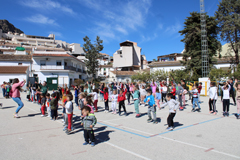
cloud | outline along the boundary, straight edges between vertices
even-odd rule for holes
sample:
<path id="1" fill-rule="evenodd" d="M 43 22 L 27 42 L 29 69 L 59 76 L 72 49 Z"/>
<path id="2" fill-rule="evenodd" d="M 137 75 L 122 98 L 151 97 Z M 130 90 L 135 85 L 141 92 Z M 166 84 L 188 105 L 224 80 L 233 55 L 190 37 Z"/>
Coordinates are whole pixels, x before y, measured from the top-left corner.
<path id="1" fill-rule="evenodd" d="M 181 30 L 182 26 L 177 20 L 176 23 L 173 25 L 167 27 L 165 31 L 167 34 L 172 35 L 177 33 Z"/>
<path id="2" fill-rule="evenodd" d="M 157 29 L 161 29 L 159 30 L 163 29 L 163 23 L 162 25 L 161 23 L 157 25 Z"/>
<path id="3" fill-rule="evenodd" d="M 47 32 L 50 34 L 54 34 L 56 36 L 54 37 L 62 38 L 63 38 L 63 37 L 62 33 L 53 31 Z"/>
<path id="4" fill-rule="evenodd" d="M 57 9 L 63 12 L 70 14 L 75 14 L 75 12 L 70 8 L 66 6 L 61 4 L 58 2 L 50 0 L 25 0 L 21 2 L 21 4 L 27 7 L 33 8 L 35 9 L 46 10 L 55 11 L 53 10 Z"/>
<path id="5" fill-rule="evenodd" d="M 35 15 L 34 15 L 30 17 L 25 18 L 25 20 L 30 22 L 35 23 L 49 25 L 59 26 L 55 21 L 55 20 L 49 18 L 43 15 L 39 14 Z"/>
<path id="6" fill-rule="evenodd" d="M 107 38 L 113 39 L 117 37 L 119 37 L 119 35 L 127 35 L 132 31 L 136 31 L 139 27 L 143 28 L 145 27 L 146 19 L 147 16 L 152 2 L 151 0 L 141 0 L 121 1 L 117 1 L 107 0 L 103 1 L 95 0 L 79 0 L 80 3 L 91 10 L 90 12 L 94 13 L 102 19 L 101 22 L 96 23 L 95 21 L 92 30 L 96 31 L 99 35 L 101 34 L 104 36 Z M 106 33 L 106 35 L 103 35 L 102 33 Z"/>
<path id="7" fill-rule="evenodd" d="M 159 34 L 155 33 L 151 36 L 147 36 L 141 35 L 141 39 L 140 43 L 146 42 L 154 40 L 159 36 L 157 35 Z"/>

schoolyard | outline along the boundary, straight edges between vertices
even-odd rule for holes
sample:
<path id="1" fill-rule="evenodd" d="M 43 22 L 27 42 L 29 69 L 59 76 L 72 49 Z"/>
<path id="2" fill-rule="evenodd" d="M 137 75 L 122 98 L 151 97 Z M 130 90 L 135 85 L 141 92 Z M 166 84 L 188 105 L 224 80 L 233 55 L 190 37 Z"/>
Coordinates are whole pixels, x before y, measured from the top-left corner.
<path id="1" fill-rule="evenodd" d="M 19 113 L 20 119 L 13 118 L 13 114 L 17 106 L 13 100 L 0 98 L 0 102 L 3 106 L 0 110 L 0 129 L 0 159 L 18 159 L 22 160 L 29 159 L 49 159 L 53 160 L 82 159 L 132 159 L 130 160 L 139 159 L 154 160 L 161 159 L 165 160 L 176 159 L 197 159 L 225 160 L 240 159 L 240 141 L 239 137 L 240 125 L 240 121 L 235 118 L 236 106 L 230 105 L 230 117 L 222 117 L 222 104 L 219 98 L 217 105 L 218 115 L 210 115 L 208 109 L 208 97 L 201 97 L 202 102 L 201 104 L 202 112 L 191 112 L 191 106 L 188 100 L 185 111 L 178 111 L 174 120 L 176 128 L 172 131 L 166 131 L 167 125 L 168 107 L 157 111 L 157 118 L 159 124 L 147 123 L 147 107 L 140 106 L 140 111 L 143 115 L 139 118 L 135 118 L 134 105 L 127 105 L 128 116 L 121 116 L 103 112 L 104 105 L 102 101 L 98 103 L 101 112 L 95 113 L 98 122 L 95 128 L 96 146 L 94 147 L 81 145 L 84 141 L 82 128 L 78 120 L 80 112 L 76 106 L 74 110 L 74 124 L 75 130 L 68 136 L 63 130 L 62 118 L 56 121 L 52 121 L 46 117 L 42 118 L 39 110 L 40 106 L 26 101 L 26 95 L 22 94 L 21 96 L 25 105 Z M 61 114 L 61 108 L 58 113 Z M 109 104 L 111 109 L 111 102 Z"/>

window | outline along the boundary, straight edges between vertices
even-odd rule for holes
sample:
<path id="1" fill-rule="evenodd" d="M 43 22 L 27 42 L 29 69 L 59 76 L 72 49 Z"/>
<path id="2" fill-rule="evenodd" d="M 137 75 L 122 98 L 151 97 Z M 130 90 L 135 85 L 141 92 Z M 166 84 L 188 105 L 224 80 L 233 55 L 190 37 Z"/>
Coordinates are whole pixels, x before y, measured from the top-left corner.
<path id="1" fill-rule="evenodd" d="M 82 79 L 82 77 L 83 76 L 79 75 L 79 79 Z"/>
<path id="2" fill-rule="evenodd" d="M 57 66 L 61 66 L 62 64 L 62 62 L 61 61 L 57 61 L 56 64 Z"/>
<path id="3" fill-rule="evenodd" d="M 40 60 L 40 66 L 46 66 L 46 61 L 44 60 Z"/>
<path id="4" fill-rule="evenodd" d="M 22 65 L 22 63 L 18 63 L 18 65 Z"/>

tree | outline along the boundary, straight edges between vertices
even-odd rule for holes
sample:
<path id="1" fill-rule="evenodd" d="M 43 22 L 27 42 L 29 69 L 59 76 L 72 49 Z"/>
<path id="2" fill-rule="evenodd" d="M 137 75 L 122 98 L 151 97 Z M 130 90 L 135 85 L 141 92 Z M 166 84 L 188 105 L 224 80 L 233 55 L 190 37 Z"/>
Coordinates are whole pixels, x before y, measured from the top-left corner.
<path id="1" fill-rule="evenodd" d="M 215 69 L 212 69 L 209 75 L 210 75 L 210 79 L 213 81 L 217 81 L 226 80 L 230 77 L 231 73 L 231 71 L 221 70 L 223 69 L 219 69 L 213 68 Z"/>
<path id="2" fill-rule="evenodd" d="M 173 79 L 177 82 L 181 82 L 179 81 L 184 80 L 188 81 L 192 80 L 190 74 L 190 72 L 185 70 L 172 70 L 169 72 L 169 77 L 171 81 Z"/>
<path id="3" fill-rule="evenodd" d="M 240 79 L 240 65 L 239 63 L 237 69 L 232 75 L 232 77 L 234 77 L 236 79 Z"/>
<path id="4" fill-rule="evenodd" d="M 220 33 L 221 40 L 230 43 L 231 48 L 234 52 L 235 53 L 234 64 L 237 65 L 239 64 L 239 57 L 240 37 L 240 1 L 238 0 L 222 0 L 218 6 L 218 10 L 215 13 L 216 19 L 218 23 L 218 33 Z"/>
<path id="5" fill-rule="evenodd" d="M 97 71 L 98 71 L 99 65 L 98 58 L 99 58 L 102 56 L 98 53 L 103 50 L 103 44 L 102 46 L 103 41 L 101 40 L 99 36 L 98 35 L 94 44 L 92 44 L 90 39 L 87 36 L 83 38 L 84 42 L 83 49 L 86 54 L 86 56 L 85 56 L 87 60 L 85 60 L 85 62 L 87 69 L 87 73 L 93 75 L 93 77 L 94 79 Z"/>
<path id="6" fill-rule="evenodd" d="M 194 12 L 193 12 L 189 14 L 192 15 L 186 19 L 184 23 L 185 25 L 183 30 L 182 30 L 178 32 L 185 36 L 184 37 L 181 41 L 185 43 L 185 50 L 183 54 L 183 59 L 181 62 L 185 67 L 187 71 L 191 71 L 192 79 L 193 80 L 198 80 L 202 75 L 202 66 L 201 45 L 201 32 L 200 17 L 200 13 Z M 209 62 L 209 66 L 210 68 L 218 61 L 213 57 L 216 56 L 220 52 L 221 48 L 221 44 L 217 39 L 217 22 L 214 17 L 210 17 L 206 14 L 206 25 L 207 33 Z"/>
<path id="7" fill-rule="evenodd" d="M 152 73 L 152 79 L 153 77 L 154 81 L 158 81 L 167 80 L 167 79 L 169 75 L 169 73 L 163 70 L 157 70 L 153 72 Z"/>

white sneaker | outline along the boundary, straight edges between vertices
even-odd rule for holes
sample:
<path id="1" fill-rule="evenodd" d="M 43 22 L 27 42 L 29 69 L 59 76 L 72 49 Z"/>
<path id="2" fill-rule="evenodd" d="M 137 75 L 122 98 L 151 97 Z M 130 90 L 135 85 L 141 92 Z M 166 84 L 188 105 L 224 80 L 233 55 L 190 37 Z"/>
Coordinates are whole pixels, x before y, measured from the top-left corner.
<path id="1" fill-rule="evenodd" d="M 41 117 L 44 117 L 44 115 L 41 115 Z"/>

